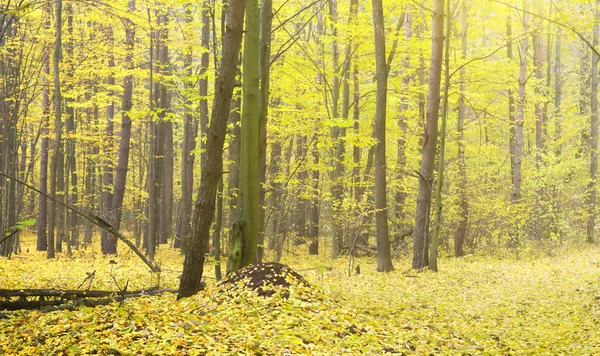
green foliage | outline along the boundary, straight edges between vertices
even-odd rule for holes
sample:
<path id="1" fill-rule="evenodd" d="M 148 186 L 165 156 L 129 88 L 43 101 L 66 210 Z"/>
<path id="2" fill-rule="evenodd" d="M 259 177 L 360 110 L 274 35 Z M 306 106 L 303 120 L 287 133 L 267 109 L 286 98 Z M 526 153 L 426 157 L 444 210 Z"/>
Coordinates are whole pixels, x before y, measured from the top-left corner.
<path id="1" fill-rule="evenodd" d="M 15 232 L 20 231 L 24 231 L 29 227 L 35 226 L 36 222 L 36 218 L 29 218 L 29 219 L 22 221 L 18 222 L 13 226 L 9 227 L 4 231 L 4 235 L 7 236 L 13 235 Z"/>

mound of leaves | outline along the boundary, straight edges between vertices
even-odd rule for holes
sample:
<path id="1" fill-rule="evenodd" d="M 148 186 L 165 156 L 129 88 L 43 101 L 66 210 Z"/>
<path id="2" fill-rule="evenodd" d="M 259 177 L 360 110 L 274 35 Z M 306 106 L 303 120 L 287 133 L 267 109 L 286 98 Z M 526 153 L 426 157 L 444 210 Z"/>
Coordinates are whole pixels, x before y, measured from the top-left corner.
<path id="1" fill-rule="evenodd" d="M 224 290 L 229 291 L 232 289 L 243 288 L 253 290 L 260 296 L 268 297 L 272 296 L 276 293 L 280 293 L 283 298 L 289 299 L 291 288 L 298 287 L 305 291 L 311 289 L 310 284 L 299 274 L 286 265 L 274 262 L 250 265 L 241 269 L 222 282 L 222 286 Z"/>

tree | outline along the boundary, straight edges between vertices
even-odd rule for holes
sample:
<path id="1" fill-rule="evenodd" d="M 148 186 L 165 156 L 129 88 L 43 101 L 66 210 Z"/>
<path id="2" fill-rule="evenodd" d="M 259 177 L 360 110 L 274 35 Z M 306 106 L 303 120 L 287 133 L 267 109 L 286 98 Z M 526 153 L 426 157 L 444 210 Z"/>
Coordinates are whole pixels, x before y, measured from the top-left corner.
<path id="1" fill-rule="evenodd" d="M 589 243 L 595 243 L 595 237 L 596 203 L 597 190 L 596 186 L 597 182 L 598 164 L 598 84 L 599 80 L 598 75 L 598 63 L 600 59 L 596 52 L 592 54 L 591 75 L 591 100 L 590 139 L 590 180 L 588 188 L 588 212 L 589 216 L 587 226 L 587 236 L 586 241 Z M 592 43 L 594 48 L 598 45 L 600 30 L 600 1 L 597 0 L 594 6 L 594 17 L 593 41 Z"/>
<path id="2" fill-rule="evenodd" d="M 116 174 L 114 182 L 114 193 L 112 197 L 110 218 L 114 228 L 119 230 L 121 225 L 122 207 L 125 194 L 129 164 L 129 156 L 131 136 L 131 130 L 132 122 L 130 114 L 133 105 L 132 101 L 133 93 L 133 75 L 131 72 L 134 66 L 133 61 L 134 50 L 135 30 L 133 23 L 130 19 L 126 19 L 124 23 L 126 34 L 126 39 L 125 44 L 126 48 L 125 65 L 127 72 L 123 79 L 123 90 L 121 108 L 121 125 L 118 161 L 116 169 Z M 136 5 L 135 0 L 129 0 L 128 3 L 129 12 L 134 14 Z M 113 242 L 110 246 L 114 248 L 110 253 L 116 253 L 116 239 L 112 238 Z"/>
<path id="3" fill-rule="evenodd" d="M 260 144 L 259 149 L 260 163 L 259 167 L 260 189 L 260 228 L 257 255 L 257 263 L 262 262 L 264 251 L 265 215 L 265 193 L 266 177 L 267 137 L 267 127 L 269 100 L 271 52 L 272 12 L 272 0 L 262 0 L 260 6 L 260 28 L 259 51 L 259 66 L 260 88 L 258 95 L 259 113 L 259 136 Z"/>
<path id="4" fill-rule="evenodd" d="M 50 45 L 44 45 L 43 62 L 43 80 L 44 84 L 42 92 L 43 120 L 43 132 L 44 136 L 42 139 L 41 148 L 40 171 L 40 190 L 44 193 L 48 193 L 48 166 L 50 139 L 47 135 L 50 118 L 50 97 L 49 93 L 50 65 Z M 39 194 L 39 206 L 37 224 L 37 240 L 36 249 L 39 251 L 46 251 L 48 246 L 47 233 L 48 203 L 45 195 Z M 48 31 L 50 28 L 51 7 L 47 1 L 44 7 L 44 30 Z"/>
<path id="5" fill-rule="evenodd" d="M 50 173 L 50 195 L 56 196 L 57 190 L 57 180 L 60 179 L 57 174 L 58 169 L 62 162 L 62 102 L 59 63 L 61 59 L 62 35 L 62 0 L 57 0 L 55 7 L 55 27 L 56 35 L 53 58 L 54 91 L 55 128 L 53 147 L 52 163 Z M 49 226 L 46 258 L 50 259 L 55 257 L 55 237 L 54 235 L 58 211 L 62 210 L 56 203 L 52 202 L 49 218 Z"/>
<path id="6" fill-rule="evenodd" d="M 219 67 L 219 73 L 211 117 L 211 124 L 207 133 L 207 142 L 206 146 L 207 158 L 202 167 L 200 186 L 196 203 L 193 220 L 194 231 L 185 257 L 183 270 L 178 294 L 178 298 L 188 297 L 198 292 L 202 286 L 201 280 L 203 272 L 206 242 L 209 237 L 209 232 L 215 209 L 215 201 L 218 183 L 222 172 L 222 151 L 225 138 L 226 128 L 235 79 L 238 55 L 241 48 L 241 44 L 243 29 L 245 0 L 232 0 L 227 10 L 227 24 L 223 44 L 223 53 Z"/>
<path id="7" fill-rule="evenodd" d="M 375 122 L 374 124 L 373 135 L 377 142 L 375 146 L 375 209 L 377 236 L 377 241 L 378 271 L 390 271 L 394 269 L 391 261 L 390 248 L 388 225 L 387 202 L 386 157 L 386 120 L 387 98 L 387 90 L 388 70 L 386 60 L 383 8 L 381 0 L 373 0 L 373 11 L 377 88 Z"/>
<path id="8" fill-rule="evenodd" d="M 467 198 L 467 179 L 464 136 L 465 122 L 465 118 L 467 110 L 465 95 L 466 69 L 464 65 L 460 70 L 460 92 L 458 102 L 458 108 L 457 129 L 458 135 L 457 139 L 458 149 L 458 160 L 460 180 L 459 187 L 459 212 L 460 210 L 459 224 L 456 230 L 454 238 L 454 250 L 456 258 L 464 255 L 464 247 L 469 216 L 469 204 Z M 468 22 L 467 24 L 468 10 L 466 0 L 463 0 L 461 6 L 461 59 L 465 62 L 467 55 L 467 38 Z"/>
<path id="9" fill-rule="evenodd" d="M 436 146 L 438 135 L 438 120 L 440 101 L 440 90 L 443 50 L 444 0 L 434 0 L 434 6 L 432 24 L 432 52 L 430 64 L 428 87 L 428 97 L 427 112 L 420 167 L 415 221 L 413 255 L 412 267 L 417 270 L 428 266 L 428 246 L 429 242 L 428 235 L 433 179 L 433 171 L 436 154 Z"/>
<path id="10" fill-rule="evenodd" d="M 247 0 L 246 5 L 246 21 L 243 57 L 243 90 L 240 171 L 240 187 L 238 203 L 238 209 L 242 210 L 232 229 L 240 228 L 241 233 L 233 233 L 230 245 L 229 259 L 227 267 L 228 274 L 254 262 L 260 233 L 260 213 L 259 142 L 260 135 L 259 128 L 259 44 L 260 22 L 258 0 Z"/>
<path id="11" fill-rule="evenodd" d="M 449 101 L 448 96 L 450 84 L 450 60 L 449 56 L 451 20 L 450 1 L 446 0 L 446 30 L 444 68 L 444 78 L 443 99 L 440 134 L 439 147 L 438 170 L 438 174 L 436 182 L 435 199 L 435 205 L 436 205 L 433 230 L 431 242 L 431 254 L 428 265 L 430 270 L 437 272 L 438 270 L 437 262 L 440 239 L 440 233 L 443 207 L 442 200 L 442 192 L 444 179 L 446 143 L 446 130 L 448 115 L 448 109 Z"/>

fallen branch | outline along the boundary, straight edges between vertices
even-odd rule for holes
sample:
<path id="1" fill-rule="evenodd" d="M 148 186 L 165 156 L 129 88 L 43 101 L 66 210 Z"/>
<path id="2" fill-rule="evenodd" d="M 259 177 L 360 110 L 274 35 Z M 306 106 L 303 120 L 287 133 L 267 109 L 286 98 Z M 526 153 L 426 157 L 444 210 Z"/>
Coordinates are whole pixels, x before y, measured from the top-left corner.
<path id="1" fill-rule="evenodd" d="M 129 292 L 109 291 L 57 290 L 45 289 L 32 289 L 12 290 L 0 289 L 0 296 L 8 299 L 0 302 L 0 310 L 26 310 L 39 309 L 45 312 L 57 310 L 73 310 L 80 306 L 85 306 L 92 307 L 100 305 L 106 305 L 113 302 L 121 302 L 127 298 L 154 295 L 165 293 L 176 293 L 176 290 L 166 289 L 154 289 L 133 291 Z M 37 300 L 27 300 L 27 298 L 40 298 Z M 10 298 L 19 298 L 16 300 L 10 300 Z M 53 300 L 45 298 L 59 298 Z"/>
<path id="2" fill-rule="evenodd" d="M 54 202 L 64 207 L 81 216 L 85 219 L 97 226 L 107 231 L 123 242 L 140 257 L 149 268 L 154 272 L 160 272 L 160 268 L 157 266 L 149 259 L 132 243 L 109 223 L 107 221 L 100 217 L 90 213 L 89 215 L 41 191 L 35 187 L 15 177 L 13 177 L 4 173 L 0 172 L 0 176 L 10 179 L 44 196 Z"/>

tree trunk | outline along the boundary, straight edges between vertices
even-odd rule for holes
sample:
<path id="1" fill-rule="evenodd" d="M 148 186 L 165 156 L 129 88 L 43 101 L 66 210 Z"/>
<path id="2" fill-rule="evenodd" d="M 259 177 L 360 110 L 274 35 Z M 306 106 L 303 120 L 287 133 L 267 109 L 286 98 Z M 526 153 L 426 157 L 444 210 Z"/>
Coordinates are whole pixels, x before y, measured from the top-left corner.
<path id="1" fill-rule="evenodd" d="M 238 54 L 240 50 L 243 30 L 243 17 L 245 4 L 245 0 L 232 0 L 227 10 L 227 29 L 223 43 L 223 50 L 212 113 L 207 138 L 207 159 L 203 164 L 199 191 L 193 221 L 194 232 L 184 262 L 184 266 L 179 289 L 178 298 L 187 297 L 197 293 L 202 287 L 201 281 L 204 263 L 206 241 L 209 237 L 209 232 L 215 209 L 215 199 L 219 180 L 222 173 L 222 153 L 230 107 L 230 103 L 234 88 Z"/>
<path id="2" fill-rule="evenodd" d="M 113 164 L 114 126 L 114 119 L 115 107 L 113 97 L 115 93 L 109 89 L 110 101 L 106 111 L 106 122 L 104 146 L 104 157 L 102 181 L 103 186 L 102 193 L 102 200 L 104 217 L 110 221 L 112 206 L 114 187 L 114 173 Z M 107 41 L 111 46 L 108 53 L 108 67 L 110 72 L 107 82 L 111 89 L 115 84 L 114 71 L 115 63 L 114 54 L 112 48 L 114 41 L 113 29 L 110 24 L 107 29 Z M 106 231 L 101 231 L 101 249 L 103 254 L 116 254 L 116 238 Z"/>
<path id="3" fill-rule="evenodd" d="M 398 127 L 400 130 L 400 135 L 397 142 L 398 148 L 397 167 L 396 169 L 399 182 L 402 182 L 407 162 L 406 153 L 407 145 L 408 125 L 407 121 L 409 108 L 409 96 L 404 94 L 401 98 L 401 103 L 399 109 Z M 403 234 L 403 230 L 405 223 L 405 207 L 407 195 L 405 188 L 403 188 L 404 184 L 401 184 L 395 195 L 395 202 L 394 217 L 397 223 L 397 237 Z M 402 78 L 402 88 L 407 91 L 414 85 L 414 76 L 411 72 L 408 53 L 403 62 L 403 69 L 405 72 Z M 412 28 L 413 22 L 412 11 L 412 7 L 408 6 L 404 21 L 404 40 L 408 42 L 412 36 Z"/>
<path id="4" fill-rule="evenodd" d="M 240 225 L 241 233 L 237 236 L 241 239 L 241 243 L 233 242 L 230 246 L 230 254 L 229 259 L 234 262 L 228 266 L 228 274 L 255 261 L 260 225 L 260 208 L 259 149 L 259 108 L 258 104 L 259 84 L 259 41 L 260 21 L 258 0 L 246 0 L 246 21 L 243 58 L 243 94 L 240 168 L 240 187 L 238 208 L 242 206 L 241 221 L 236 222 Z M 237 244 L 242 248 L 237 262 L 236 250 L 231 248 Z M 230 265 L 234 269 L 229 269 Z"/>
<path id="5" fill-rule="evenodd" d="M 341 129 L 338 125 L 331 127 L 331 142 L 333 146 L 331 150 L 332 164 L 334 168 L 330 174 L 332 182 L 331 184 L 332 208 L 333 215 L 332 218 L 333 223 L 332 232 L 332 244 L 331 255 L 333 259 L 337 258 L 341 251 L 343 244 L 343 231 L 341 218 L 342 212 L 341 207 L 343 203 L 343 184 L 341 180 L 343 173 L 343 142 L 339 143 L 341 139 L 340 135 Z M 339 55 L 337 37 L 337 23 L 338 19 L 337 8 L 337 0 L 328 0 L 331 25 L 331 36 L 332 40 L 331 47 L 332 75 L 331 94 L 331 119 L 338 119 L 339 115 L 339 108 L 340 82 L 338 75 L 339 67 Z"/>
<path id="6" fill-rule="evenodd" d="M 464 255 L 464 247 L 469 216 L 469 204 L 467 198 L 467 180 L 465 151 L 464 128 L 464 122 L 467 109 L 465 99 L 466 68 L 462 67 L 460 71 L 460 86 L 459 90 L 457 128 L 458 135 L 457 139 L 458 149 L 458 164 L 460 180 L 459 183 L 459 220 L 457 229 L 454 238 L 454 249 L 456 258 Z M 467 55 L 467 34 L 468 24 L 467 20 L 468 14 L 468 9 L 464 0 L 461 7 L 461 35 L 462 61 L 465 62 Z M 509 94 L 509 101 L 511 99 Z"/>
<path id="7" fill-rule="evenodd" d="M 546 108 L 547 102 L 545 97 L 544 78 L 544 49 L 543 36 L 541 32 L 543 23 L 542 17 L 544 16 L 542 1 L 538 1 L 538 17 L 534 32 L 532 36 L 533 40 L 533 58 L 535 69 L 535 76 L 536 80 L 535 87 L 535 115 L 536 119 L 535 124 L 535 134 L 536 152 L 535 156 L 536 170 L 538 172 L 536 194 L 536 200 L 534 226 L 533 233 L 537 239 L 548 237 L 546 217 L 547 211 L 544 200 L 545 200 L 543 176 L 543 156 L 545 152 L 544 134 L 546 130 L 545 125 Z"/>
<path id="8" fill-rule="evenodd" d="M 48 194 L 48 170 L 49 148 L 50 140 L 48 136 L 48 128 L 50 117 L 50 99 L 49 95 L 50 61 L 50 47 L 45 45 L 43 57 L 43 87 L 42 91 L 43 119 L 44 121 L 42 134 L 40 168 L 40 192 Z M 39 194 L 39 207 L 37 223 L 37 240 L 36 249 L 39 251 L 46 251 L 48 246 L 47 233 L 48 201 L 45 195 Z M 51 10 L 48 2 L 44 7 L 44 28 L 47 32 L 50 28 L 50 24 Z"/>
<path id="9" fill-rule="evenodd" d="M 229 172 L 228 177 L 228 189 L 227 193 L 229 209 L 229 219 L 228 224 L 232 225 L 234 222 L 238 196 L 239 192 L 239 169 L 241 141 L 240 137 L 241 135 L 241 96 L 238 96 L 232 99 L 228 125 L 231 127 L 229 134 L 230 135 L 228 153 L 228 159 L 230 163 L 228 168 Z M 269 167 L 273 167 L 272 163 Z"/>
<path id="10" fill-rule="evenodd" d="M 312 191 L 310 203 L 310 221 L 308 234 L 310 242 L 309 247 L 309 255 L 319 255 L 319 227 L 320 223 L 319 208 L 319 183 L 320 173 L 318 168 L 314 168 L 312 169 Z M 313 166 L 318 167 L 319 161 L 319 153 L 318 149 L 313 149 Z"/>
<path id="11" fill-rule="evenodd" d="M 441 121 L 438 166 L 438 175 L 436 185 L 435 197 L 436 205 L 432 238 L 431 243 L 431 255 L 429 261 L 429 268 L 436 273 L 438 270 L 437 262 L 438 254 L 438 249 L 440 241 L 440 233 L 442 217 L 442 193 L 445 169 L 446 128 L 448 113 L 448 95 L 450 83 L 450 58 L 449 54 L 450 40 L 450 35 L 452 16 L 446 16 L 446 28 L 444 68 L 444 86 L 443 103 Z M 446 13 L 451 14 L 450 4 L 448 0 L 446 3 Z"/>
<path id="12" fill-rule="evenodd" d="M 587 227 L 587 236 L 586 241 L 589 243 L 595 243 L 595 233 L 596 207 L 597 187 L 596 189 L 598 166 L 598 80 L 598 62 L 600 59 L 595 53 L 592 53 L 591 78 L 592 76 L 591 93 L 591 113 L 590 128 L 591 132 L 590 141 L 590 181 L 588 189 L 588 213 L 589 215 Z M 593 46 L 598 47 L 600 29 L 600 0 L 597 0 L 594 6 L 594 15 Z"/>
<path id="13" fill-rule="evenodd" d="M 436 152 L 436 146 L 438 131 L 438 120 L 440 100 L 440 89 L 443 48 L 444 0 L 434 0 L 434 7 L 432 33 L 432 52 L 429 77 L 428 94 L 427 115 L 423 142 L 421 163 L 420 168 L 415 221 L 413 255 L 412 267 L 417 270 L 428 266 L 428 236 L 434 167 Z"/>
<path id="14" fill-rule="evenodd" d="M 260 221 L 259 238 L 256 259 L 256 263 L 261 263 L 263 258 L 264 252 L 265 214 L 265 192 L 266 176 L 267 126 L 269 102 L 270 74 L 271 46 L 272 14 L 272 0 L 261 0 L 260 21 L 259 61 L 260 90 L 258 94 L 259 128 L 259 154 L 260 204 Z"/>
<path id="15" fill-rule="evenodd" d="M 53 150 L 53 156 L 50 174 L 50 196 L 56 196 L 57 190 L 57 174 L 59 163 L 60 165 L 62 138 L 62 119 L 61 102 L 62 104 L 59 64 L 61 57 L 62 35 L 62 0 L 56 0 L 55 11 L 55 23 L 56 35 L 53 59 L 54 87 L 55 91 L 54 96 L 55 118 L 55 130 Z M 57 211 L 60 209 L 53 201 L 50 208 L 48 237 L 46 258 L 50 259 L 55 257 L 55 232 Z"/>
<path id="16" fill-rule="evenodd" d="M 187 239 L 191 232 L 192 207 L 193 203 L 192 199 L 194 182 L 194 170 L 195 156 L 193 153 L 196 147 L 196 140 L 198 128 L 198 123 L 194 116 L 192 111 L 193 105 L 191 99 L 186 97 L 186 101 L 184 119 L 184 133 L 182 153 L 182 163 L 181 188 L 182 193 L 180 213 L 180 223 L 176 238 L 173 247 L 186 249 L 187 243 Z M 208 3 L 204 1 L 202 12 L 202 21 L 201 44 L 204 49 L 201 55 L 199 87 L 200 101 L 200 116 L 204 118 L 208 122 L 208 100 L 206 97 L 208 93 L 208 78 L 206 74 L 208 70 L 209 62 L 209 51 L 210 31 L 209 24 L 210 18 L 209 14 Z M 192 62 L 193 58 L 191 46 L 189 47 L 185 59 L 185 65 L 188 69 L 187 74 L 190 80 L 193 75 Z M 193 15 L 189 6 L 186 7 L 186 22 L 193 22 Z M 189 80 L 185 83 L 189 91 L 194 86 Z"/>
<path id="17" fill-rule="evenodd" d="M 381 0 L 373 0 L 373 9 L 374 31 L 377 87 L 375 122 L 373 132 L 376 141 L 375 150 L 375 198 L 377 241 L 378 271 L 383 271 L 387 272 L 393 270 L 390 252 L 387 206 L 386 153 L 386 119 L 387 97 L 387 88 L 388 70 L 386 62 L 385 37 L 384 26 L 383 8 Z"/>
<path id="18" fill-rule="evenodd" d="M 128 19 L 125 21 L 126 37 L 125 44 L 126 48 L 125 65 L 127 73 L 123 79 L 123 92 L 121 106 L 121 125 L 118 161 L 116 169 L 116 174 L 114 182 L 114 192 L 111 204 L 111 223 L 116 230 L 120 230 L 122 215 L 122 208 L 126 187 L 127 177 L 129 166 L 129 157 L 132 121 L 129 115 L 133 105 L 132 101 L 133 93 L 133 75 L 131 72 L 133 69 L 133 57 L 134 51 L 135 29 L 133 22 Z M 129 12 L 134 14 L 135 10 L 135 0 L 129 0 L 128 4 Z M 116 253 L 116 239 L 111 236 L 112 244 L 115 248 L 109 253 Z"/>

